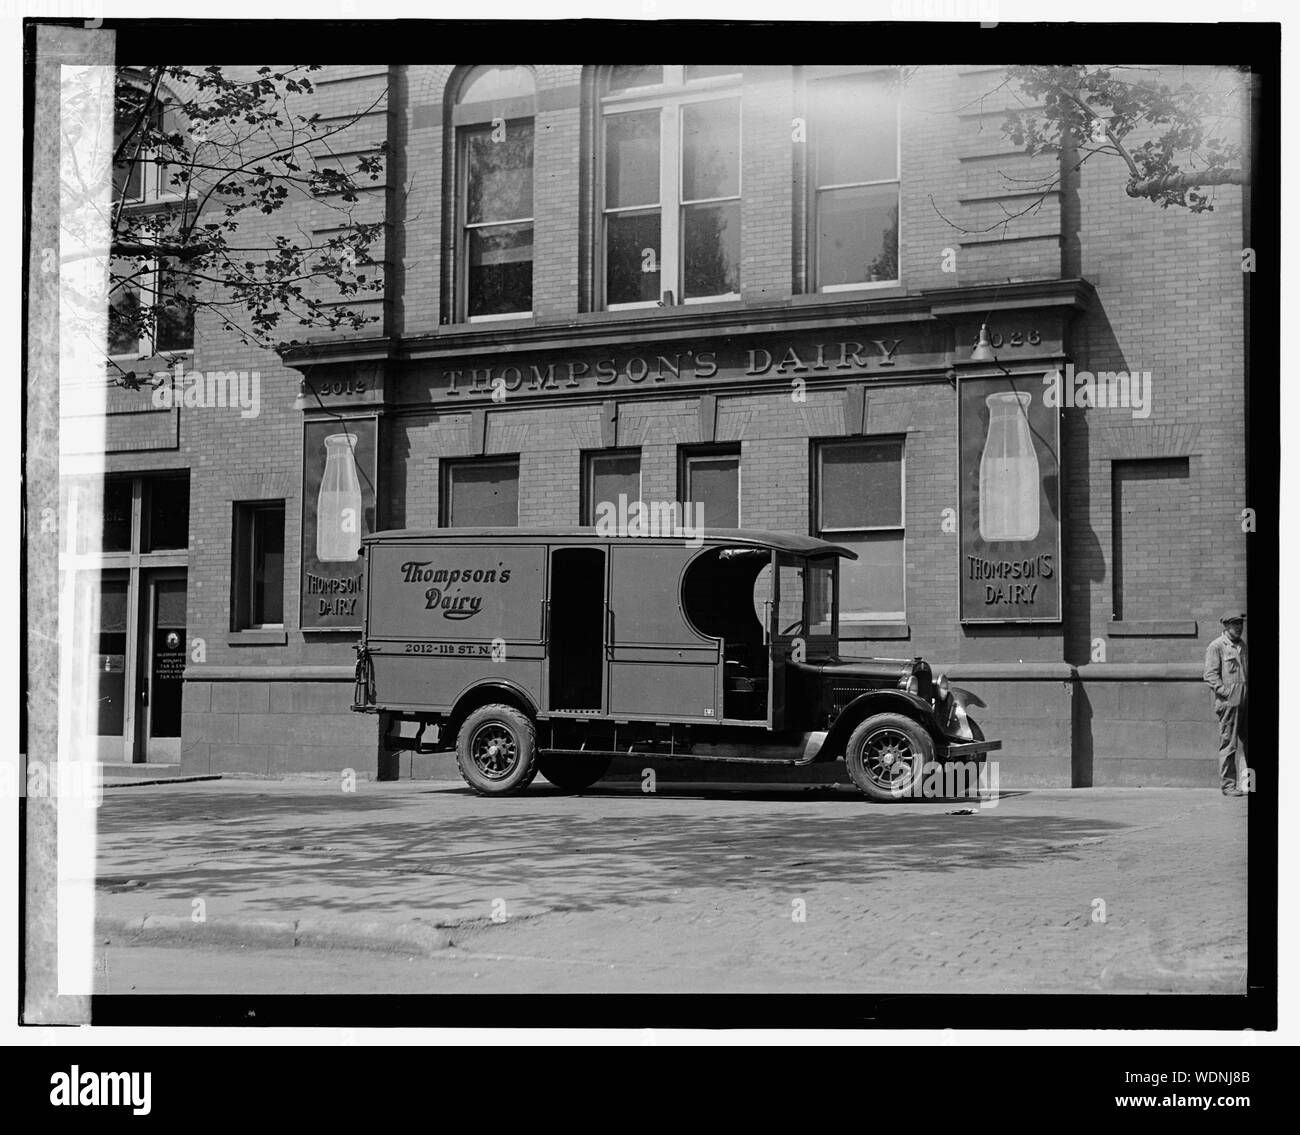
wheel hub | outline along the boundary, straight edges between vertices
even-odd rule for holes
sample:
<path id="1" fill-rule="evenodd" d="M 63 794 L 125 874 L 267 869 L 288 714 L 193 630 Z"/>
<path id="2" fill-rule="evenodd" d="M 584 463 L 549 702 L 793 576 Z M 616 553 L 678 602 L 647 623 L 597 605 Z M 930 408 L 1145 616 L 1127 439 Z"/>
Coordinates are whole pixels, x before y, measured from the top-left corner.
<path id="1" fill-rule="evenodd" d="M 878 784 L 891 789 L 908 779 L 912 770 L 914 755 L 911 745 L 905 738 L 891 730 L 868 738 L 865 744 L 864 763 L 868 773 Z"/>
<path id="2" fill-rule="evenodd" d="M 471 747 L 471 753 L 475 764 L 484 775 L 493 779 L 499 779 L 509 774 L 516 764 L 516 746 L 513 737 L 503 727 L 496 725 L 486 725 L 475 734 Z"/>

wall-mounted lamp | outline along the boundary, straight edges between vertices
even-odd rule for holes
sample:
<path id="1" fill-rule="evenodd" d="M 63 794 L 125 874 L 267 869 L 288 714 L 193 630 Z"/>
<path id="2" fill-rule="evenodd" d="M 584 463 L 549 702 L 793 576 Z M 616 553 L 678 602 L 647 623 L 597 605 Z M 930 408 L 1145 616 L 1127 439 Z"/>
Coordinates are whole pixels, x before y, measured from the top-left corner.
<path id="1" fill-rule="evenodd" d="M 298 393 L 294 400 L 293 406 L 294 410 L 300 412 L 306 409 L 308 405 L 308 390 L 305 378 L 300 381 Z"/>
<path id="2" fill-rule="evenodd" d="M 996 357 L 989 336 L 986 323 L 982 322 L 977 343 L 971 355 L 971 361 L 986 362 L 996 362 Z"/>

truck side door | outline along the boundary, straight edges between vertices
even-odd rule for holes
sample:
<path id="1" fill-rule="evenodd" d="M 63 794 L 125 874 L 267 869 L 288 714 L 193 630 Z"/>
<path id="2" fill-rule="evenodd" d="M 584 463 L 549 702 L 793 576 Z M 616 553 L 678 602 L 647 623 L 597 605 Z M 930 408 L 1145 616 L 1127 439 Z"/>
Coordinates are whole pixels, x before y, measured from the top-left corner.
<path id="1" fill-rule="evenodd" d="M 681 582 L 686 566 L 701 549 L 679 544 L 629 543 L 611 546 L 609 669 L 609 713 L 616 718 L 670 721 L 718 721 L 721 717 L 721 642 L 698 633 L 688 622 L 681 605 Z"/>

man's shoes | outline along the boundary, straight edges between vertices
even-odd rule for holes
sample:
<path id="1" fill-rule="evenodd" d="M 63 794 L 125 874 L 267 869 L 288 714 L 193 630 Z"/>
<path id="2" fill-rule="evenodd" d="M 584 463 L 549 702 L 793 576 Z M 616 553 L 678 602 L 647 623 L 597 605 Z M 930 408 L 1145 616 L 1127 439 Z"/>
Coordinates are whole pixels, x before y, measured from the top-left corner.
<path id="1" fill-rule="evenodd" d="M 1247 795 L 1247 793 L 1236 787 L 1226 787 L 1222 789 L 1222 793 L 1224 796 L 1235 797 L 1242 797 Z"/>

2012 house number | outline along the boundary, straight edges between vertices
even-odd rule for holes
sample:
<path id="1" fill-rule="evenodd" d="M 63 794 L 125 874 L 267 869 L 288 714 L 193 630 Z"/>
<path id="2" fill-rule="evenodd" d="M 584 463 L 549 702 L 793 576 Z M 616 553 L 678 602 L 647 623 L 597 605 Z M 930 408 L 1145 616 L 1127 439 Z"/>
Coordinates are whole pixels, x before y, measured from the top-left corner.
<path id="1" fill-rule="evenodd" d="M 317 393 L 321 395 L 351 395 L 363 393 L 367 388 L 363 379 L 350 379 L 343 380 L 327 381 L 317 387 Z"/>

